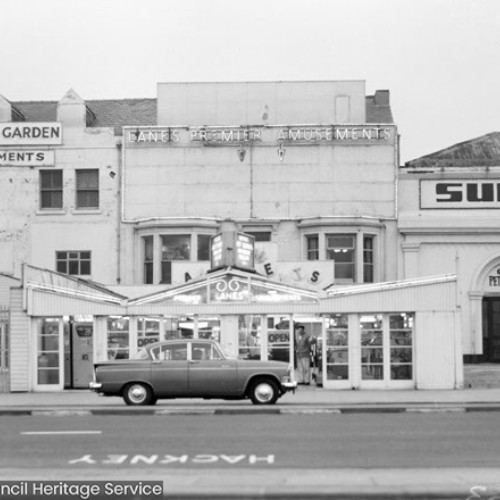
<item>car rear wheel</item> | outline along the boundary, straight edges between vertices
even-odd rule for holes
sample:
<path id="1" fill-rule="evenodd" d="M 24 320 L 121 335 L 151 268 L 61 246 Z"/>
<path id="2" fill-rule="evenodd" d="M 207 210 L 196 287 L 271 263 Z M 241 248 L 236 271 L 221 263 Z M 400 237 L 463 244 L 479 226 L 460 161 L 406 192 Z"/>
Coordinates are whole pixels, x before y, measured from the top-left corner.
<path id="1" fill-rule="evenodd" d="M 277 384 L 273 380 L 269 379 L 259 379 L 252 384 L 249 391 L 249 396 L 253 404 L 269 405 L 274 404 L 278 400 L 279 394 L 279 390 Z"/>
<path id="2" fill-rule="evenodd" d="M 123 398 L 127 405 L 139 406 L 144 405 L 151 405 L 156 403 L 156 399 L 151 388 L 147 385 L 142 383 L 131 383 L 126 386 L 123 391 Z"/>

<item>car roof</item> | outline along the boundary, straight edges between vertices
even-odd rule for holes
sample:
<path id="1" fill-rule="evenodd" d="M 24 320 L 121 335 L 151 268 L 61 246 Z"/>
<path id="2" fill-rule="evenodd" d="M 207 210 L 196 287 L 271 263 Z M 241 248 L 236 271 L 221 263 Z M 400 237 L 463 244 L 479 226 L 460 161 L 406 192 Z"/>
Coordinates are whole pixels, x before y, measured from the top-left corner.
<path id="1" fill-rule="evenodd" d="M 210 339 L 195 339 L 192 338 L 188 339 L 174 339 L 162 341 L 157 342 L 149 344 L 149 345 L 145 347 L 149 349 L 155 346 L 161 345 L 165 345 L 183 343 L 190 343 L 194 342 L 199 343 L 214 344 L 218 343 L 214 340 Z"/>

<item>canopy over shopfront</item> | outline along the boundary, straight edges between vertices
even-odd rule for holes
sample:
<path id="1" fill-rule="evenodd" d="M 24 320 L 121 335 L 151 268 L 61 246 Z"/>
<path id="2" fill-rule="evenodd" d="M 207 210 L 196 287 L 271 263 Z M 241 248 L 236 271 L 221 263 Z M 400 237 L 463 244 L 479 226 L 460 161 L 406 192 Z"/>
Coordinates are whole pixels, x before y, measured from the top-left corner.
<path id="1" fill-rule="evenodd" d="M 12 345 L 11 390 L 58 390 L 75 387 L 85 387 L 92 375 L 92 361 L 131 356 L 147 343 L 163 339 L 186 337 L 217 339 L 235 355 L 245 357 L 249 355 L 248 336 L 253 335 L 255 342 L 252 348 L 261 359 L 278 359 L 294 363 L 294 325 L 301 323 L 316 340 L 316 350 L 312 358 L 317 382 L 327 388 L 347 389 L 358 388 L 417 388 L 421 389 L 458 388 L 462 385 L 461 342 L 457 334 L 456 277 L 451 275 L 401 281 L 344 287 L 331 286 L 320 293 L 273 281 L 255 273 L 225 267 L 177 287 L 156 289 L 149 294 L 150 287 L 108 287 L 46 270 L 26 266 L 21 287 L 12 289 Z"/>

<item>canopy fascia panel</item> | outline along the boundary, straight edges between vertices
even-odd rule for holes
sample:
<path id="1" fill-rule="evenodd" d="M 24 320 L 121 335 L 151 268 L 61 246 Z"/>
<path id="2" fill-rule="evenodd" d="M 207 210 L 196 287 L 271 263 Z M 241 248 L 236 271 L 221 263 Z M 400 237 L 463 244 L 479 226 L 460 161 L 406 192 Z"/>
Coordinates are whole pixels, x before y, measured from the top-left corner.
<path id="1" fill-rule="evenodd" d="M 363 312 L 422 311 L 456 311 L 459 302 L 457 294 L 457 275 L 443 275 L 398 281 L 358 285 L 340 288 L 332 286 L 327 288 L 327 297 L 321 300 L 321 309 L 336 312 Z"/>
<path id="2" fill-rule="evenodd" d="M 82 304 L 87 302 L 92 310 L 98 310 L 101 305 L 109 306 L 102 309 L 107 311 L 110 307 L 120 309 L 126 306 L 127 298 L 108 289 L 100 284 L 48 270 L 26 265 L 23 268 L 22 282 L 24 291 L 23 296 L 23 307 L 30 314 L 47 315 L 49 310 L 56 309 L 61 314 L 68 314 L 67 310 L 77 310 L 83 308 Z"/>
<path id="3" fill-rule="evenodd" d="M 228 304 L 236 303 L 241 305 L 248 304 L 278 304 L 317 303 L 319 299 L 316 292 L 270 280 L 257 274 L 250 273 L 231 268 L 227 268 L 207 275 L 201 278 L 179 286 L 157 293 L 137 298 L 128 302 L 130 307 L 159 303 L 166 305 L 180 304 L 201 306 L 205 304 L 216 305 L 223 307 Z"/>

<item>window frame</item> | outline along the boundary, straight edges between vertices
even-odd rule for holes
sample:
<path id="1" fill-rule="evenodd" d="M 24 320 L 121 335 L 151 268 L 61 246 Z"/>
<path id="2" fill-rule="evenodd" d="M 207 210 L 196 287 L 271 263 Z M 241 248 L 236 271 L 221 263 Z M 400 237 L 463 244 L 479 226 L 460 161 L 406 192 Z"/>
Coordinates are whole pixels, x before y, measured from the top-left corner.
<path id="1" fill-rule="evenodd" d="M 39 206 L 40 210 L 58 210 L 62 209 L 64 205 L 63 194 L 63 182 L 64 182 L 62 169 L 39 169 L 39 197 Z M 43 194 L 51 193 L 51 206 L 44 206 L 44 198 Z M 54 175 L 57 174 L 60 176 L 60 186 L 56 186 L 54 182 Z M 45 177 L 50 177 L 51 181 L 50 183 L 50 187 L 44 187 L 45 183 L 43 179 Z M 54 204 L 54 195 L 58 194 L 60 192 L 60 204 Z"/>
<path id="2" fill-rule="evenodd" d="M 75 210 L 96 210 L 100 208 L 100 189 L 99 169 L 93 169 L 88 168 L 84 169 L 75 169 Z M 96 182 L 96 187 L 90 188 L 87 186 L 84 188 L 79 187 L 79 176 L 85 173 L 94 173 L 96 176 L 95 180 Z M 86 205 L 84 206 L 80 204 L 80 195 L 84 194 L 88 195 L 94 192 L 97 200 L 97 205 Z"/>
<path id="3" fill-rule="evenodd" d="M 70 276 L 91 276 L 92 268 L 92 250 L 56 250 L 55 259 L 56 263 L 55 266 L 56 272 Z M 76 262 L 78 269 L 78 273 L 70 272 L 70 266 Z M 84 264 L 88 263 L 88 273 L 82 271 L 82 263 Z M 66 271 L 61 270 L 59 266 L 61 262 L 66 262 Z M 66 254 L 66 258 L 59 257 L 59 254 Z M 88 258 L 82 256 L 82 254 L 88 254 Z M 72 257 L 71 254 L 78 254 L 77 257 Z"/>
<path id="4" fill-rule="evenodd" d="M 359 265 L 357 251 L 357 235 L 353 232 L 327 232 L 325 235 L 325 256 L 326 260 L 334 260 L 335 264 L 335 281 L 340 280 L 353 283 L 357 282 L 357 270 Z M 347 237 L 352 238 L 352 247 L 343 247 L 339 246 L 331 247 L 329 245 L 329 237 Z M 352 258 L 350 261 L 338 261 L 334 258 L 329 258 L 329 252 L 333 252 L 336 249 L 346 249 L 347 252 L 351 252 Z M 338 278 L 337 266 L 341 266 L 345 267 L 350 266 L 351 270 L 351 277 L 346 277 Z"/>

